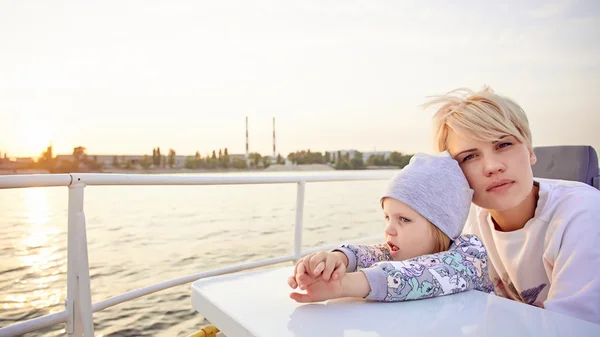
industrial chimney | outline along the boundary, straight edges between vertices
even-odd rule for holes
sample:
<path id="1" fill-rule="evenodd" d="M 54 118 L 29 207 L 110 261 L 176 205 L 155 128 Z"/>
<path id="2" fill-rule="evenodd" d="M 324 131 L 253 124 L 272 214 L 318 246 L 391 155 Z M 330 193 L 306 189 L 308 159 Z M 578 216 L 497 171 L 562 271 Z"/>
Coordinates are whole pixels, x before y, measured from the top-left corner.
<path id="1" fill-rule="evenodd" d="M 248 118 L 247 115 L 245 119 L 246 127 L 246 148 L 245 157 L 246 163 L 248 166 L 248 167 L 250 166 L 249 157 L 249 144 L 248 127 Z"/>
<path id="2" fill-rule="evenodd" d="M 271 159 L 271 164 L 273 164 L 277 163 L 276 145 L 275 128 L 275 117 L 273 117 L 273 155 Z"/>

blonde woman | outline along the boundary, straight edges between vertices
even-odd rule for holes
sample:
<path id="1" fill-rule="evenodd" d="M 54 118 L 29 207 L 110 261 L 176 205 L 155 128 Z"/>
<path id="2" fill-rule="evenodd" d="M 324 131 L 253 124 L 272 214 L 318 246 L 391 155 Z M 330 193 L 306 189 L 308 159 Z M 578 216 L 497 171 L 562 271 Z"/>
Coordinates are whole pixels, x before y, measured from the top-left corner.
<path id="1" fill-rule="evenodd" d="M 477 93 L 467 89 L 458 89 L 428 102 L 425 106 L 439 106 L 434 116 L 435 143 L 438 151 L 449 151 L 459 164 L 474 192 L 472 210 L 462 233 L 478 235 L 488 251 L 489 275 L 497 295 L 600 324 L 600 191 L 584 183 L 551 179 L 534 178 L 531 166 L 536 162 L 528 120 L 522 108 L 511 99 L 498 95 L 487 87 Z"/>

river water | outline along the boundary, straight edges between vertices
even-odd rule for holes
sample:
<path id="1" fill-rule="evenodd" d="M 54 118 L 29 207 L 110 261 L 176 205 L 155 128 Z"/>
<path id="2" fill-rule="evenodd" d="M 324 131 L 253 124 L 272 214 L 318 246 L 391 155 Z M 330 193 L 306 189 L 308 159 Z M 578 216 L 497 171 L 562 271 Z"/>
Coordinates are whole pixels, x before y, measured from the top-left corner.
<path id="1" fill-rule="evenodd" d="M 293 250 L 293 224 L 295 220 L 296 184 L 264 185 L 176 186 L 90 186 L 85 188 L 85 205 L 92 294 L 93 303 L 130 290 L 179 277 L 226 266 L 290 254 Z M 67 187 L 0 190 L 0 327 L 63 310 L 66 295 L 67 261 Z M 303 249 L 381 234 L 384 226 L 379 201 L 386 181 L 337 182 L 307 183 L 305 195 Z M 95 336 L 187 336 L 207 322 L 191 306 L 189 284 L 165 290 L 94 313 Z M 52 336 L 65 335 L 63 323 L 27 336 Z M 308 175 L 312 173 L 282 173 L 268 173 L 268 175 Z M 248 175 L 262 175 L 266 173 L 251 173 Z M 362 171 L 348 174 L 366 174 Z M 319 172 L 319 175 L 337 173 Z"/>

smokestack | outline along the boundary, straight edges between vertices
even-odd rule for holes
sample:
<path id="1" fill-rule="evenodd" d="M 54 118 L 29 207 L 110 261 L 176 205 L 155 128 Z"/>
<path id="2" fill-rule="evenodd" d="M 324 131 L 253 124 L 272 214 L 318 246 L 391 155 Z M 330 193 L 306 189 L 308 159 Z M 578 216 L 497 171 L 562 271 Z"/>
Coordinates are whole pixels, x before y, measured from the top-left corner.
<path id="1" fill-rule="evenodd" d="M 246 149 L 245 158 L 247 162 L 249 158 L 249 147 L 248 130 L 248 118 L 247 115 L 245 119 L 246 127 Z"/>
<path id="2" fill-rule="evenodd" d="M 276 163 L 277 162 L 276 147 L 275 128 L 275 117 L 273 117 L 273 156 L 271 161 L 272 163 Z"/>

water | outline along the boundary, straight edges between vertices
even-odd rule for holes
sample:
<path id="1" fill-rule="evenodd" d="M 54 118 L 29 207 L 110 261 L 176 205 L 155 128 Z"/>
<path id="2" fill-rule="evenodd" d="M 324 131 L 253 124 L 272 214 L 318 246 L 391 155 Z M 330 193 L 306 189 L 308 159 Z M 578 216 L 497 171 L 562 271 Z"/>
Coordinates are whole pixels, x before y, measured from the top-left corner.
<path id="1" fill-rule="evenodd" d="M 264 185 L 186 186 L 126 186 L 86 187 L 84 208 L 87 221 L 92 298 L 94 302 L 131 290 L 174 278 L 222 267 L 290 254 L 293 250 L 293 224 L 295 220 L 296 184 Z M 0 190 L 0 323 L 2 327 L 18 322 L 63 310 L 66 296 L 67 248 L 67 187 Z M 383 220 L 378 201 L 386 181 L 354 181 L 344 182 L 306 183 L 303 244 L 304 249 L 378 234 L 383 232 Z M 191 307 L 189 283 L 121 304 L 93 314 L 96 336 L 187 336 L 207 322 Z M 53 327 L 26 336 L 64 336 L 64 323 Z M 283 175 L 290 173 L 269 173 Z"/>

